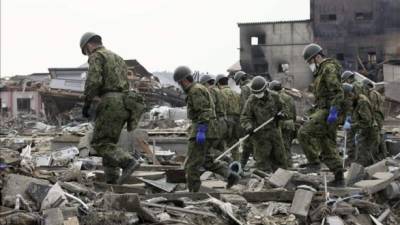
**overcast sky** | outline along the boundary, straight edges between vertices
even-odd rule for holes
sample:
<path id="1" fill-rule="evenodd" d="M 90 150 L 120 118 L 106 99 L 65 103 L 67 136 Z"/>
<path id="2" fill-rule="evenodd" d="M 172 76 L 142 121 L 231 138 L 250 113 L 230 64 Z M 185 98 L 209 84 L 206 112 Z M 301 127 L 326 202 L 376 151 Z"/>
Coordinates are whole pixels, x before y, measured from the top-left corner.
<path id="1" fill-rule="evenodd" d="M 82 34 L 87 31 L 96 32 L 102 36 L 104 45 L 126 59 L 137 59 L 150 71 L 172 70 L 179 65 L 188 65 L 194 69 L 215 74 L 225 72 L 228 67 L 238 60 L 239 35 L 238 22 L 270 21 L 283 20 L 300 20 L 309 18 L 309 0 L 171 0 L 16 0 L 1 0 L 1 75 L 29 74 L 36 72 L 48 72 L 48 67 L 73 67 L 78 66 L 86 62 L 87 58 L 81 54 L 79 47 L 79 40 Z"/>

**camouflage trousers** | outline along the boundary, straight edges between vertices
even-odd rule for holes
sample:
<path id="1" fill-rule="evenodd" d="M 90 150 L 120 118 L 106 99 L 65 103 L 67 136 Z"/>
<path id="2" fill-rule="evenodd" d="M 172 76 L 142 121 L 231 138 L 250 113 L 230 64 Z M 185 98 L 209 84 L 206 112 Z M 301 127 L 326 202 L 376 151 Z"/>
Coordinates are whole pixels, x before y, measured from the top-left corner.
<path id="1" fill-rule="evenodd" d="M 241 164 L 242 168 L 246 168 L 245 167 L 248 161 L 250 156 L 253 155 L 254 155 L 254 148 L 253 144 L 252 137 L 249 137 L 248 139 L 244 141 L 242 147 Z"/>
<path id="2" fill-rule="evenodd" d="M 305 154 L 307 158 L 308 162 L 313 164 L 322 162 L 327 165 L 330 170 L 335 173 L 336 172 L 343 170 L 342 166 L 342 162 L 339 154 L 336 149 L 336 134 L 337 124 L 335 123 L 330 125 L 325 121 L 328 115 L 328 111 L 323 109 L 319 109 L 310 115 L 310 120 L 306 121 L 303 125 L 299 130 L 298 135 L 298 139 Z"/>
<path id="3" fill-rule="evenodd" d="M 288 160 L 289 165 L 290 167 L 292 163 L 291 152 L 291 148 L 293 139 L 297 136 L 296 135 L 295 125 L 293 121 L 294 120 L 285 120 L 287 121 L 282 121 L 281 125 L 281 129 L 284 145 L 286 152 Z"/>
<path id="4" fill-rule="evenodd" d="M 228 177 L 228 168 L 226 163 L 219 161 L 214 162 L 214 159 L 211 154 L 213 151 L 213 146 L 217 140 L 213 139 L 207 139 L 203 145 L 197 144 L 195 138 L 189 139 L 187 157 L 185 161 L 185 169 L 187 184 L 188 188 L 190 192 L 198 192 L 200 188 L 201 184 L 200 175 L 206 171 L 210 171 L 218 174 L 226 178 Z"/>
<path id="5" fill-rule="evenodd" d="M 356 147 L 355 162 L 365 167 L 370 165 L 378 161 L 379 161 L 379 143 L 380 135 L 377 127 L 372 127 L 366 129 L 360 130 L 356 132 L 355 139 Z"/>
<path id="6" fill-rule="evenodd" d="M 130 153 L 117 146 L 121 131 L 123 128 L 129 116 L 129 112 L 125 109 L 122 98 L 118 96 L 113 96 L 111 97 L 102 97 L 101 101 L 96 110 L 96 116 L 94 130 L 91 145 L 103 159 L 103 163 L 106 181 L 108 183 L 115 183 L 119 177 L 120 172 L 120 168 L 126 168 L 130 161 L 134 160 Z"/>
<path id="7" fill-rule="evenodd" d="M 242 128 L 240 125 L 240 120 L 239 116 L 228 116 L 227 119 L 227 125 L 228 129 L 226 141 L 227 146 L 230 147 L 236 143 L 242 137 L 243 133 L 244 133 Z M 239 148 L 240 147 L 237 147 L 231 151 L 232 158 L 234 161 L 238 161 L 240 157 Z"/>
<path id="8" fill-rule="evenodd" d="M 281 131 L 278 127 L 276 128 L 270 128 L 266 130 L 261 130 L 256 133 L 251 137 L 252 143 L 254 147 L 254 156 L 256 163 L 256 168 L 260 170 L 268 172 L 272 172 L 279 168 L 287 168 L 288 166 L 287 156 L 283 142 L 282 133 L 281 135 Z"/>

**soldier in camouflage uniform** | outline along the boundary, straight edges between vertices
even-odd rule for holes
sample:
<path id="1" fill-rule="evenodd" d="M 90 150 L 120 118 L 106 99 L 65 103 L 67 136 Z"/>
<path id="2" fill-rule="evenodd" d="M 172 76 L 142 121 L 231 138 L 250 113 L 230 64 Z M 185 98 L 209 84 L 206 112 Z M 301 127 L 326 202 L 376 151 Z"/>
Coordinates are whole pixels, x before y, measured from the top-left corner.
<path id="1" fill-rule="evenodd" d="M 375 156 L 377 160 L 381 160 L 387 157 L 389 155 L 388 154 L 384 138 L 384 132 L 383 127 L 384 119 L 384 96 L 382 96 L 379 92 L 374 89 L 374 85 L 373 84 L 370 80 L 366 79 L 364 79 L 362 83 L 363 83 L 364 93 L 369 99 L 374 113 L 374 117 L 376 121 L 379 131 L 380 138 L 379 141 L 379 151 L 377 155 L 375 155 Z"/>
<path id="2" fill-rule="evenodd" d="M 374 117 L 373 108 L 367 96 L 363 94 L 358 94 L 357 92 L 351 84 L 343 84 L 343 89 L 345 93 L 345 97 L 353 101 L 353 109 L 350 122 L 352 122 L 345 127 L 345 129 L 350 130 L 354 130 L 355 134 L 356 144 L 356 151 L 354 155 L 350 155 L 350 160 L 353 160 L 358 163 L 365 167 L 371 165 L 377 161 L 376 156 L 378 151 L 379 139 L 379 133 L 378 126 Z"/>
<path id="3" fill-rule="evenodd" d="M 332 59 L 325 58 L 322 52 L 322 48 L 316 44 L 311 44 L 306 46 L 303 52 L 303 56 L 313 73 L 314 79 L 312 84 L 313 88 L 313 93 L 315 97 L 315 105 L 308 113 L 309 120 L 305 122 L 299 130 L 298 134 L 298 138 L 309 163 L 307 166 L 310 171 L 319 171 L 321 161 L 327 165 L 330 170 L 334 173 L 335 177 L 334 181 L 329 184 L 335 186 L 344 186 L 344 179 L 343 170 L 340 156 L 336 150 L 336 135 L 338 115 L 341 104 L 343 104 L 344 95 L 340 81 L 340 73 L 341 67 L 338 62 Z"/>
<path id="4" fill-rule="evenodd" d="M 239 71 L 235 73 L 234 78 L 236 85 L 239 85 L 241 90 L 240 95 L 240 112 L 242 112 L 244 108 L 246 102 L 249 97 L 250 97 L 251 93 L 250 85 L 251 83 L 251 76 L 242 71 Z M 253 137 L 250 137 L 244 141 L 242 145 L 241 166 L 243 168 L 245 168 L 249 158 L 253 153 L 253 145 L 251 139 Z"/>
<path id="5" fill-rule="evenodd" d="M 289 166 L 292 162 L 291 157 L 291 147 L 293 139 L 296 137 L 296 131 L 295 127 L 296 117 L 296 109 L 294 101 L 294 99 L 289 95 L 286 92 L 282 87 L 282 85 L 280 81 L 275 80 L 271 82 L 270 82 L 269 86 L 271 90 L 276 91 L 280 96 L 284 103 L 284 106 L 288 115 L 287 119 L 283 121 L 280 121 L 280 126 L 282 133 L 284 144 L 288 158 Z"/>
<path id="6" fill-rule="evenodd" d="M 272 172 L 279 168 L 288 168 L 287 156 L 283 142 L 281 131 L 279 127 L 279 121 L 287 119 L 283 101 L 276 92 L 267 90 L 268 85 L 264 77 L 258 76 L 252 80 L 251 88 L 252 94 L 246 102 L 240 118 L 240 122 L 246 133 L 251 135 L 254 148 L 254 154 L 257 169 L 268 172 Z M 258 131 L 254 133 L 254 129 L 258 127 L 271 118 L 275 119 Z"/>
<path id="7" fill-rule="evenodd" d="M 84 105 L 82 112 L 84 117 L 89 117 L 89 109 L 92 102 L 95 97 L 100 97 L 100 102 L 97 107 L 93 137 L 91 141 L 92 146 L 103 159 L 104 170 L 107 183 L 123 183 L 125 180 L 139 165 L 136 161 L 130 154 L 119 147 L 117 145 L 121 131 L 126 123 L 131 121 L 130 112 L 124 102 L 126 98 L 129 88 L 127 77 L 127 67 L 123 59 L 119 56 L 103 47 L 101 37 L 97 34 L 88 32 L 83 35 L 80 42 L 80 46 L 83 54 L 88 56 L 89 69 L 85 85 L 84 96 L 85 96 Z M 124 169 L 120 177 L 120 168 Z"/>
<path id="8" fill-rule="evenodd" d="M 229 147 L 236 143 L 242 137 L 242 132 L 239 121 L 240 117 L 240 98 L 239 94 L 232 90 L 228 85 L 228 77 L 221 74 L 216 77 L 216 84 L 219 88 L 224 96 L 224 100 L 226 107 L 226 113 L 228 132 L 228 136 L 226 140 L 227 144 Z M 239 160 L 240 156 L 238 147 L 231 151 L 233 161 Z"/>
<path id="9" fill-rule="evenodd" d="M 218 157 L 222 152 L 223 151 L 220 151 L 225 149 L 225 138 L 227 138 L 226 112 L 226 102 L 224 101 L 224 97 L 220 89 L 214 85 L 215 79 L 214 79 L 209 75 L 203 75 L 200 80 L 200 83 L 206 87 L 209 91 L 210 93 L 215 106 L 215 112 L 217 117 L 217 121 L 216 121 L 218 128 L 218 141 L 215 141 L 216 146 L 213 146 L 213 150 L 217 151 L 216 152 L 212 152 L 213 156 Z M 224 161 L 231 161 L 228 156 L 227 158 L 224 158 Z"/>
<path id="10" fill-rule="evenodd" d="M 174 73 L 174 79 L 182 88 L 187 95 L 186 99 L 187 109 L 187 115 L 192 123 L 189 133 L 189 140 L 187 156 L 184 167 L 186 174 L 188 188 L 190 192 L 198 192 L 201 184 L 200 178 L 201 174 L 207 170 L 221 175 L 228 180 L 227 189 L 238 182 L 239 178 L 238 174 L 230 172 L 226 164 L 219 161 L 215 161 L 211 154 L 213 151 L 212 149 L 218 139 L 218 135 L 214 103 L 213 103 L 211 95 L 207 89 L 207 88 L 200 84 L 194 83 L 191 70 L 185 66 L 179 66 Z"/>
<path id="11" fill-rule="evenodd" d="M 362 83 L 360 82 L 355 79 L 355 73 L 351 71 L 344 71 L 341 76 L 341 79 L 342 83 L 347 83 L 352 85 L 355 92 L 359 94 L 363 93 L 363 90 Z M 343 102 L 342 108 L 343 108 L 339 121 L 340 124 L 344 122 L 346 117 L 350 115 L 351 116 L 353 109 L 353 101 L 349 98 L 345 98 Z M 355 134 L 354 130 L 351 130 L 347 131 L 347 137 L 346 148 L 347 154 L 352 155 L 356 154 L 355 153 Z M 351 160 L 348 160 L 348 163 L 351 163 Z"/>

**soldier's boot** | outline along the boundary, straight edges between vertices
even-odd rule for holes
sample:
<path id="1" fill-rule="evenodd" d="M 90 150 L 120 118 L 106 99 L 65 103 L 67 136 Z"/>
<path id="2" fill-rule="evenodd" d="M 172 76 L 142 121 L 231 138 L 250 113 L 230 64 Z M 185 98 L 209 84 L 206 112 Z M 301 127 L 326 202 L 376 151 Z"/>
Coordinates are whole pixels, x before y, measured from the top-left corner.
<path id="1" fill-rule="evenodd" d="M 139 162 L 134 159 L 133 158 L 125 168 L 122 168 L 122 174 L 119 178 L 117 182 L 117 184 L 121 184 L 120 185 L 124 183 L 136 169 L 138 169 L 140 166 Z"/>
<path id="2" fill-rule="evenodd" d="M 229 189 L 233 186 L 237 184 L 238 183 L 240 179 L 240 175 L 236 174 L 238 173 L 233 172 L 229 172 L 229 174 L 227 178 L 227 184 L 226 188 Z"/>
<path id="3" fill-rule="evenodd" d="M 344 175 L 342 170 L 335 172 L 335 176 L 334 180 L 328 183 L 328 186 L 335 187 L 343 187 L 345 186 L 345 182 Z"/>
<path id="4" fill-rule="evenodd" d="M 307 163 L 309 164 L 304 164 L 299 166 L 305 170 L 302 170 L 303 173 L 317 173 L 319 172 L 321 168 L 321 164 L 319 163 Z"/>

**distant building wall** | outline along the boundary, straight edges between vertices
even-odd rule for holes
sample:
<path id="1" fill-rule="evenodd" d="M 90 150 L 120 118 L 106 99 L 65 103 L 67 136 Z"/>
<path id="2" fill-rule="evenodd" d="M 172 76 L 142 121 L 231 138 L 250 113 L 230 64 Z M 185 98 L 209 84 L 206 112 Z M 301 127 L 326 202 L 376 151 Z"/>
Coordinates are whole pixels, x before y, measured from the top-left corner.
<path id="1" fill-rule="evenodd" d="M 311 26 L 309 20 L 305 21 L 272 22 L 252 23 L 239 23 L 240 33 L 240 63 L 243 70 L 248 73 L 257 75 L 259 74 L 264 75 L 271 79 L 278 79 L 283 81 L 286 86 L 302 89 L 306 88 L 311 81 L 311 73 L 304 61 L 302 57 L 302 51 L 305 46 L 313 41 L 313 35 Z M 286 65 L 288 65 L 288 71 L 286 71 Z"/>
<path id="2" fill-rule="evenodd" d="M 24 91 L 26 92 L 11 90 L 3 91 L 3 89 L 0 93 L 2 108 L 6 108 L 10 116 L 16 116 L 20 113 L 25 112 L 35 112 L 36 115 L 40 115 L 43 111 L 42 101 L 41 97 L 37 91 Z"/>
<path id="3" fill-rule="evenodd" d="M 364 70 L 363 66 L 368 70 L 374 69 L 376 63 L 380 63 L 386 60 L 400 57 L 400 21 L 399 17 L 400 7 L 400 1 L 398 0 L 329 0 L 311 0 L 310 18 L 313 28 L 315 41 L 323 46 L 326 54 L 339 60 L 345 69 L 356 70 Z M 380 81 L 384 77 L 369 77 L 376 81 Z"/>

